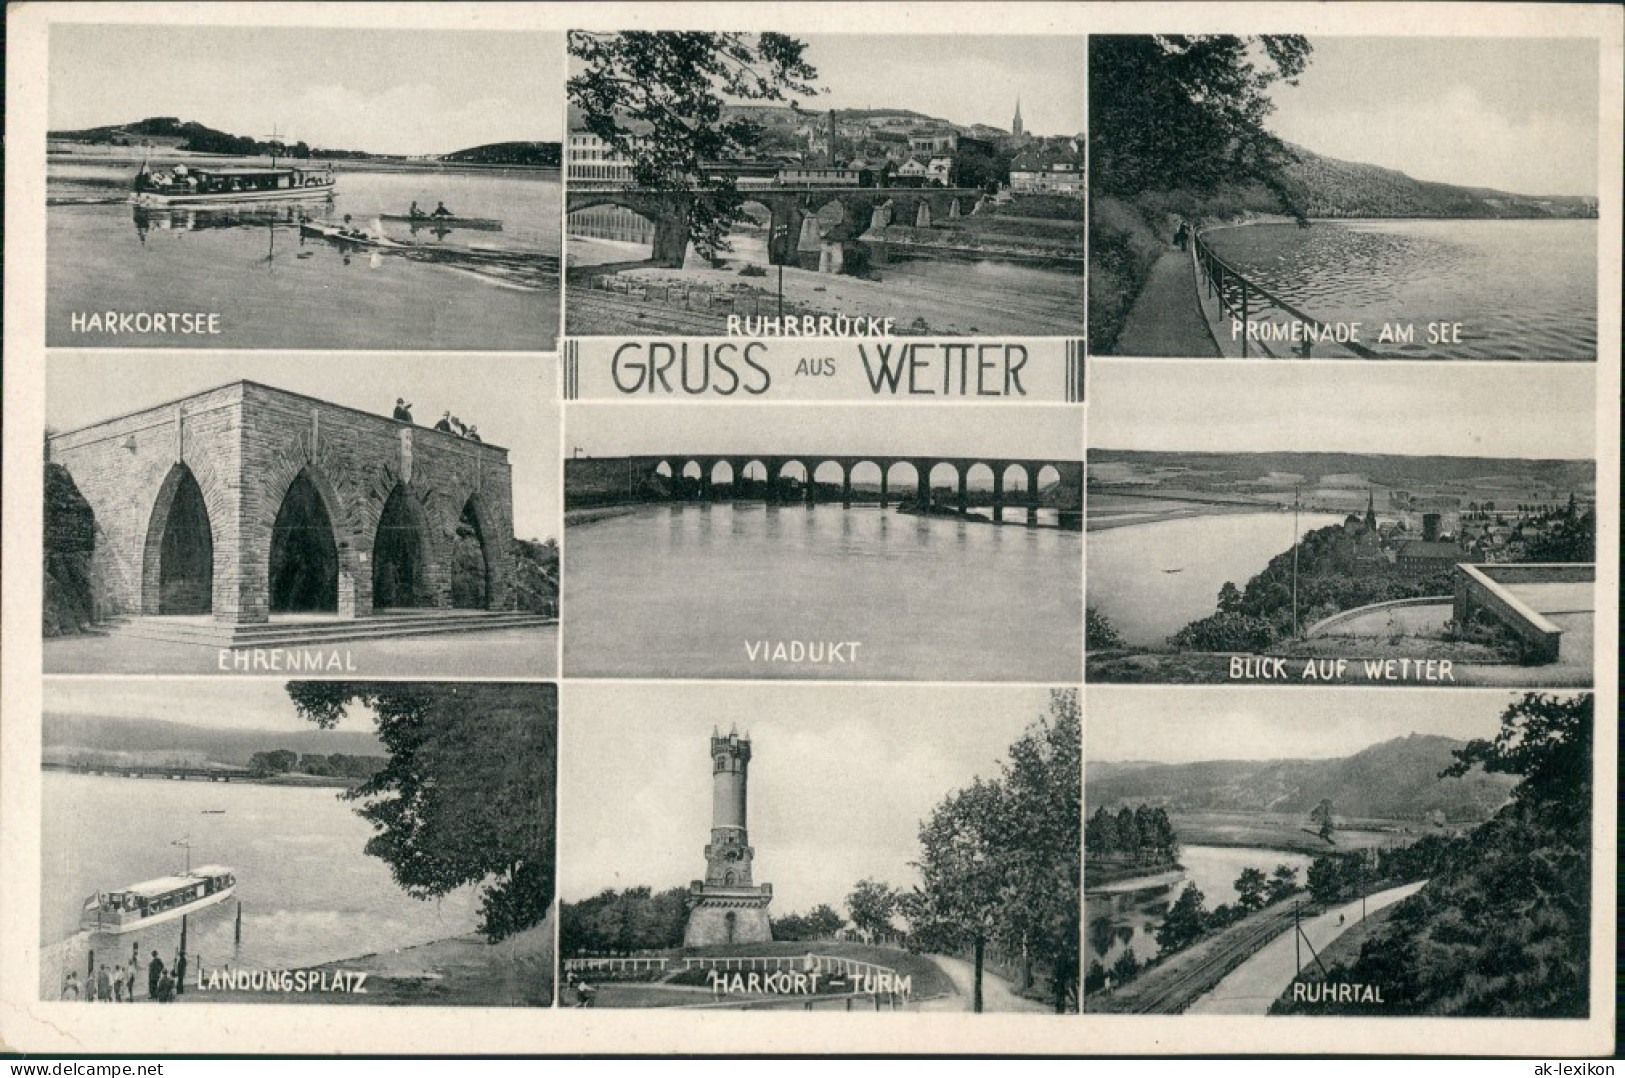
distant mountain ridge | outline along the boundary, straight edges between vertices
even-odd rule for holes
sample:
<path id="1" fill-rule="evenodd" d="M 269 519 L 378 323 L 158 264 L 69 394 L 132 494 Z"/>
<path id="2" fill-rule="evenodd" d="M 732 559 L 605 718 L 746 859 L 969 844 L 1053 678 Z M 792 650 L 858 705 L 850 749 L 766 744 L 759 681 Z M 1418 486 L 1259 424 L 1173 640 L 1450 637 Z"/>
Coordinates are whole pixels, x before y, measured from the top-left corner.
<path id="1" fill-rule="evenodd" d="M 191 152 L 249 156 L 276 154 L 293 158 L 368 158 L 401 158 L 409 155 L 374 154 L 358 150 L 310 147 L 303 141 L 289 143 L 260 140 L 215 129 L 194 121 L 182 121 L 176 117 L 150 117 L 132 123 L 107 125 L 79 130 L 48 131 L 47 139 L 93 145 L 151 145 L 156 150 L 171 149 Z M 562 146 L 559 142 L 511 141 L 484 144 L 439 155 L 436 159 L 449 162 L 555 168 L 561 166 Z"/>
<path id="2" fill-rule="evenodd" d="M 1287 144 L 1297 159 L 1285 167 L 1281 187 L 1297 211 L 1311 218 L 1343 217 L 1504 218 L 1596 218 L 1598 199 L 1585 196 L 1532 196 L 1481 188 L 1418 180 L 1396 170 L 1323 156 L 1299 146 Z"/>
<path id="3" fill-rule="evenodd" d="M 1274 473 L 1303 475 L 1305 486 L 1319 483 L 1323 477 L 1360 474 L 1379 486 L 1396 488 L 1423 487 L 1441 482 L 1509 476 L 1524 478 L 1563 490 L 1590 491 L 1595 484 L 1595 467 L 1590 461 L 1466 457 L 1273 451 L 1221 453 L 1128 450 L 1090 447 L 1088 454 L 1091 463 L 1125 462 L 1152 468 L 1188 469 L 1209 474 L 1179 477 L 1179 485 L 1200 488 L 1204 483 L 1246 481 Z"/>
<path id="4" fill-rule="evenodd" d="M 247 766 L 254 753 L 286 748 L 300 754 L 382 756 L 388 755 L 371 729 L 322 731 L 312 724 L 310 730 L 221 730 L 162 720 L 131 717 L 66 715 L 47 711 L 42 718 L 42 748 L 58 755 L 71 751 L 103 752 L 199 754 L 215 762 Z"/>
<path id="5" fill-rule="evenodd" d="M 1517 777 L 1474 771 L 1458 778 L 1439 778 L 1439 773 L 1454 762 L 1453 752 L 1466 743 L 1443 736 L 1412 734 L 1370 746 L 1350 756 L 1330 759 L 1220 760 L 1180 764 L 1088 765 L 1084 785 L 1088 810 L 1144 803 L 1175 811 L 1222 811 L 1308 814 L 1322 798 L 1330 799 L 1338 816 L 1419 821 L 1436 811 L 1452 822 L 1486 820 L 1507 801 Z"/>

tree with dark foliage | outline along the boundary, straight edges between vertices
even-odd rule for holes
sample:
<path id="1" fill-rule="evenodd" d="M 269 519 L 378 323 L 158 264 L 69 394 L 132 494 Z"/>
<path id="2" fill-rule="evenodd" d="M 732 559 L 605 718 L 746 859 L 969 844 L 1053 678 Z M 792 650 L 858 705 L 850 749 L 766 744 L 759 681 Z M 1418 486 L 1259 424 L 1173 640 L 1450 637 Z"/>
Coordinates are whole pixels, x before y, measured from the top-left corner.
<path id="1" fill-rule="evenodd" d="M 541 923 L 554 894 L 557 711 L 555 686 L 538 684 L 294 681 L 286 688 L 300 714 L 324 729 L 336 726 L 353 704 L 367 708 L 376 716 L 377 735 L 389 754 L 387 762 L 362 783 L 339 796 L 364 803 L 355 811 L 375 827 L 364 851 L 387 862 L 397 884 L 414 898 L 428 901 L 469 885 L 481 888 L 480 932 L 492 943 Z"/>
<path id="2" fill-rule="evenodd" d="M 694 193 L 689 216 L 689 239 L 703 258 L 729 249 L 725 234 L 739 220 L 743 203 L 731 174 L 706 168 L 714 162 L 739 160 L 760 143 L 762 127 L 742 117 L 724 118 L 724 105 L 742 101 L 787 101 L 795 108 L 795 97 L 816 95 L 817 71 L 803 59 L 804 42 L 780 33 L 738 33 L 654 31 L 601 32 L 571 31 L 568 49 L 578 64 L 566 87 L 570 103 L 580 110 L 582 124 L 630 165 L 635 186 L 651 190 Z"/>
<path id="3" fill-rule="evenodd" d="M 1182 188 L 1202 192 L 1255 180 L 1274 187 L 1289 150 L 1263 126 L 1274 107 L 1265 91 L 1278 80 L 1293 86 L 1307 64 L 1313 47 L 1300 35 L 1235 36 L 1231 35 L 1097 35 L 1090 37 L 1090 153 L 1092 190 L 1128 197 L 1146 190 Z"/>
<path id="4" fill-rule="evenodd" d="M 1403 864 L 1390 858 L 1390 870 L 1429 873 L 1425 887 L 1395 906 L 1352 963 L 1332 965 L 1329 980 L 1383 986 L 1384 1004 L 1338 1004 L 1337 1013 L 1575 1018 L 1592 1013 L 1589 992 L 1593 706 L 1593 697 L 1528 694 L 1505 710 L 1497 736 L 1469 742 L 1442 775 L 1459 777 L 1472 768 L 1523 776 L 1509 803 L 1465 840 L 1424 840 Z M 1289 992 L 1272 1010 L 1293 1011 Z"/>

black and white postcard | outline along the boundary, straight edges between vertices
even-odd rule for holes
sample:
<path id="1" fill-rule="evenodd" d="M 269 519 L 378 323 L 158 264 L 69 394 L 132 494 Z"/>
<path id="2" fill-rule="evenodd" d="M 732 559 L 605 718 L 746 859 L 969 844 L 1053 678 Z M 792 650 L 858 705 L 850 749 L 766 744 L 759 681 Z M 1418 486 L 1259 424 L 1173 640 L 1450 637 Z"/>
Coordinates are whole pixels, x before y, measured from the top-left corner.
<path id="1" fill-rule="evenodd" d="M 1616 1033 L 1607 991 L 1617 968 L 1619 461 L 1625 10 L 1616 4 L 848 0 L 329 3 L 321 0 L 34 0 L 7 8 L 0 768 L 0 1053 L 114 1060 L 34 1067 L 168 1075 L 166 1055 L 335 1057 L 379 1075 L 417 1057 L 544 1057 L 1180 1056 L 1516 1055 L 1538 1074 L 1596 1075 Z"/>
<path id="2" fill-rule="evenodd" d="M 1596 360 L 1599 210 L 1598 41 L 1586 38 L 1166 35 L 1097 35 L 1090 39 L 1090 341 L 1095 354 L 1138 356 Z"/>
<path id="3" fill-rule="evenodd" d="M 1081 36 L 619 32 L 571 31 L 567 152 L 567 334 L 573 336 L 720 336 L 750 326 L 833 317 L 890 320 L 888 334 L 1077 336 L 1083 327 L 1084 40 Z"/>
<path id="4" fill-rule="evenodd" d="M 566 824 L 560 835 L 560 1006 L 796 1012 L 815 1011 L 1075 1013 L 1078 1001 L 1080 712 L 1077 688 L 1008 687 L 596 685 L 571 688 L 567 706 L 583 720 L 565 727 L 561 788 Z M 612 784 L 626 795 L 603 796 Z"/>
<path id="5" fill-rule="evenodd" d="M 557 425 L 551 366 L 497 356 L 460 358 L 456 368 L 422 355 L 347 360 L 343 378 L 334 376 L 331 361 L 311 356 L 213 358 L 187 353 L 133 357 L 105 352 L 55 354 L 48 360 L 44 494 L 44 667 L 50 673 L 549 676 L 556 670 L 558 630 Z"/>
<path id="6" fill-rule="evenodd" d="M 624 405 L 567 405 L 565 479 L 565 666 L 570 676 L 953 681 L 1036 681 L 1076 679 L 1081 664 L 1082 426 L 1077 408 L 831 406 Z"/>
<path id="7" fill-rule="evenodd" d="M 1085 1011 L 1117 1014 L 1574 1019 L 1590 1014 L 1593 718 L 1592 695 L 1496 692 L 1350 694 L 1329 689 L 1284 695 L 1268 689 L 1181 693 L 1178 707 L 1152 705 L 1144 692 L 1097 687 L 1088 691 L 1085 852 Z"/>
<path id="8" fill-rule="evenodd" d="M 1328 391 L 1316 368 L 1206 364 L 1115 365 L 1099 374 L 1088 464 L 1088 667 L 1090 681 L 1311 684 L 1589 686 L 1594 675 L 1598 523 L 1594 382 L 1586 368 L 1536 370 L 1511 365 L 1465 371 L 1446 365 L 1391 366 Z"/>
<path id="9" fill-rule="evenodd" d="M 47 811 L 41 838 L 40 999 L 87 1003 L 259 1003 L 546 1007 L 552 1004 L 557 691 L 552 684 L 311 681 L 173 681 L 100 679 L 53 681 L 43 697 L 41 779 Z"/>
<path id="10" fill-rule="evenodd" d="M 561 34 L 297 27 L 74 24 L 51 27 L 47 148 L 47 341 L 58 347 L 319 348 L 551 351 L 559 321 L 559 229 L 563 43 Z"/>

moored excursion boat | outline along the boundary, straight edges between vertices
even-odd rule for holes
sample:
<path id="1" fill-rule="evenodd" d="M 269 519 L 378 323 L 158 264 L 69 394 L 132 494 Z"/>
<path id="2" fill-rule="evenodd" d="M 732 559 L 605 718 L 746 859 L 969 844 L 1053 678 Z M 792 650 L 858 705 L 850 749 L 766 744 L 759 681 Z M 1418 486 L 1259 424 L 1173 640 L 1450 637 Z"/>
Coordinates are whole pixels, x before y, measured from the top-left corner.
<path id="1" fill-rule="evenodd" d="M 279 200 L 331 197 L 337 181 L 330 168 L 228 166 L 220 167 L 177 165 L 170 169 L 152 170 L 144 163 L 133 182 L 131 200 L 139 205 L 153 206 L 225 204 Z"/>
<path id="2" fill-rule="evenodd" d="M 134 884 L 120 890 L 99 893 L 85 898 L 79 927 L 85 931 L 113 934 L 135 931 L 150 925 L 172 920 L 223 901 L 234 893 L 236 880 L 232 868 L 220 865 L 209 865 L 187 870 L 181 875 L 162 877 Z"/>

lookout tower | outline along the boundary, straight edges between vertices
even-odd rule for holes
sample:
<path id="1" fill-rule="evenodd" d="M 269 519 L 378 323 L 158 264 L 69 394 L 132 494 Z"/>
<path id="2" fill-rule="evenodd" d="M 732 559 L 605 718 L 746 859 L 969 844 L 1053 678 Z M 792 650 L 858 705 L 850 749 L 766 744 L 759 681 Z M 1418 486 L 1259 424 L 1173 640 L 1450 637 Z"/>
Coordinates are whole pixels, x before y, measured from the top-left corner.
<path id="1" fill-rule="evenodd" d="M 685 948 L 723 944 L 766 942 L 772 940 L 767 911 L 772 895 L 771 884 L 754 885 L 752 877 L 753 848 L 749 844 L 747 814 L 748 769 L 752 751 L 748 735 L 741 736 L 735 727 L 725 736 L 714 730 L 710 740 L 713 817 L 709 843 L 705 846 L 706 878 L 692 881 L 688 898 L 689 914 L 684 941 Z"/>

